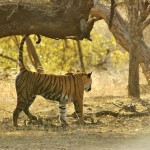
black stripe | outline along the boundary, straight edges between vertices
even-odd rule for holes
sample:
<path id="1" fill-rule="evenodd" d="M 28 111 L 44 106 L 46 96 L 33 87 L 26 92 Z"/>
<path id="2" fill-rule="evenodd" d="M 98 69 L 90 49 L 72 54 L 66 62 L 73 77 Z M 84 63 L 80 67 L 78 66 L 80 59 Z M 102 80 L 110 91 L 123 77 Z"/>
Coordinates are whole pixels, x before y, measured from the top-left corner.
<path id="1" fill-rule="evenodd" d="M 53 88 L 55 87 L 53 87 L 55 83 L 56 77 L 57 76 L 52 75 L 51 77 L 50 88 L 47 90 L 51 93 L 53 92 Z"/>
<path id="2" fill-rule="evenodd" d="M 57 94 L 57 97 L 53 98 L 57 101 L 60 101 L 60 99 L 62 95 L 62 93 Z"/>
<path id="3" fill-rule="evenodd" d="M 67 89 L 66 88 L 67 84 L 66 77 L 64 75 L 65 84 L 63 88 Z M 65 95 L 62 97 L 62 99 L 63 101 L 65 97 L 67 94 L 67 90 L 65 94 L 63 93 L 61 93 Z"/>
<path id="4" fill-rule="evenodd" d="M 61 85 L 60 89 L 57 93 L 57 94 L 54 98 L 54 100 L 58 100 L 58 98 L 60 98 L 62 94 L 63 86 L 62 76 L 61 78 L 60 76 L 59 81 L 59 87 Z"/>
<path id="5" fill-rule="evenodd" d="M 72 78 L 74 82 L 74 89 L 75 91 L 73 96 L 75 99 L 76 91 L 76 87 L 75 76 L 72 76 Z"/>
<path id="6" fill-rule="evenodd" d="M 50 84 L 51 80 L 50 81 L 51 77 L 49 76 L 48 76 L 45 74 L 43 78 L 44 78 L 43 82 L 44 86 L 41 90 L 41 95 L 44 91 L 48 91 L 46 90 L 49 86 L 49 84 L 47 84 L 48 80 Z"/>
<path id="7" fill-rule="evenodd" d="M 54 85 L 52 89 L 52 96 L 51 94 L 50 98 L 55 100 L 55 98 L 53 97 L 58 96 L 56 95 L 60 92 L 58 91 L 57 93 L 57 90 L 60 90 L 56 88 L 59 88 L 60 79 L 59 81 L 60 77 L 58 76 L 56 76 L 56 81 L 55 79 Z"/>
<path id="8" fill-rule="evenodd" d="M 60 109 L 66 110 L 66 107 L 62 106 L 59 106 L 59 110 Z"/>
<path id="9" fill-rule="evenodd" d="M 35 85 L 37 84 L 36 81 L 36 74 L 38 73 L 34 72 L 29 72 L 31 73 L 30 80 L 31 83 L 29 84 L 32 84 L 34 89 L 33 88 L 33 92 L 35 92 Z"/>
<path id="10" fill-rule="evenodd" d="M 42 90 L 41 88 L 41 94 L 44 92 L 48 91 L 48 89 L 49 89 L 51 85 L 51 81 L 52 77 L 51 76 L 47 76 L 46 73 L 44 77 L 45 79 L 43 82 L 43 84 L 47 84 L 47 86 L 44 86 Z"/>
<path id="11" fill-rule="evenodd" d="M 42 74 L 38 73 L 37 79 L 38 81 L 36 82 L 40 83 L 42 76 Z M 43 83 L 42 81 L 41 83 Z"/>
<path id="12" fill-rule="evenodd" d="M 60 77 L 57 77 L 57 81 L 56 79 L 57 82 L 55 87 L 54 90 L 55 91 L 59 90 L 60 82 Z"/>
<path id="13" fill-rule="evenodd" d="M 79 89 L 78 92 L 81 99 L 81 96 L 82 98 L 80 91 Z M 78 90 L 79 88 L 80 90 L 79 85 L 77 81 Z M 79 77 L 81 77 L 80 75 Z M 83 88 L 84 88 L 84 87 L 83 86 Z M 84 92 L 84 91 L 83 90 L 83 92 Z"/>
<path id="14" fill-rule="evenodd" d="M 36 89 L 37 87 L 36 92 L 38 92 L 39 90 L 39 94 L 43 83 L 41 79 L 42 75 L 43 74 L 38 73 L 38 75 L 35 82 L 39 83 L 37 84 L 36 85 Z"/>
<path id="15" fill-rule="evenodd" d="M 50 96 L 50 92 L 48 91 L 42 94 L 44 98 L 49 99 Z"/>
<path id="16" fill-rule="evenodd" d="M 56 77 L 52 91 L 53 90 L 55 92 L 57 88 L 57 84 L 59 83 L 59 77 L 56 76 Z"/>
<path id="17" fill-rule="evenodd" d="M 24 67 L 23 56 L 23 46 L 26 39 L 29 35 L 27 33 L 23 38 L 20 44 L 19 51 L 19 64 L 21 64 L 20 69 L 23 69 L 21 67 L 25 68 Z"/>
<path id="18" fill-rule="evenodd" d="M 72 78 L 73 74 L 72 76 L 68 76 L 68 77 L 70 84 L 69 94 L 71 94 L 71 89 L 72 91 L 71 85 L 71 81 L 73 77 Z M 69 95 L 68 94 L 68 96 L 69 96 Z"/>
<path id="19" fill-rule="evenodd" d="M 56 93 L 53 95 L 53 99 L 55 100 L 55 97 L 61 92 L 61 87 L 59 89 L 61 77 L 57 77 L 58 78 L 58 81 L 54 89 L 53 92 Z M 60 89 L 60 90 L 59 90 Z"/>
<path id="20" fill-rule="evenodd" d="M 26 79 L 28 72 L 25 73 L 25 72 L 21 74 L 16 78 L 16 89 L 20 88 L 20 85 L 21 87 Z M 26 69 L 26 71 L 27 71 L 27 70 Z M 20 80 L 20 81 L 19 82 L 19 80 Z M 18 88 L 18 86 L 19 86 L 19 87 Z"/>
<path id="21" fill-rule="evenodd" d="M 49 90 L 46 88 L 49 88 L 52 84 L 53 76 L 48 76 L 46 81 L 44 82 L 48 82 L 48 85 L 45 89 L 45 91 Z"/>

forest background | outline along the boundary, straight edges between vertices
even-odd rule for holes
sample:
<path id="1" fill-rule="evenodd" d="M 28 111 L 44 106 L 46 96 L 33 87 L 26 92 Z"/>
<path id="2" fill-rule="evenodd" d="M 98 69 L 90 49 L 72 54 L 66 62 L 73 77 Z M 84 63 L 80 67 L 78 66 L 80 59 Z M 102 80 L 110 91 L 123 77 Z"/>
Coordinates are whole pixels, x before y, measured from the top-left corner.
<path id="1" fill-rule="evenodd" d="M 41 36 L 42 40 L 40 44 L 36 44 L 37 39 L 37 35 L 31 35 L 24 45 L 24 61 L 26 66 L 29 70 L 36 71 L 39 64 L 43 68 L 45 73 L 64 74 L 67 72 L 76 72 L 76 70 L 85 70 L 86 72 L 93 71 L 92 79 L 93 78 L 92 90 L 89 94 L 85 94 L 84 101 L 84 116 L 87 117 L 86 120 L 91 122 L 84 126 L 80 126 L 75 123 L 76 119 L 71 116 L 74 111 L 73 107 L 70 103 L 67 107 L 68 119 L 71 124 L 69 128 L 65 129 L 61 128 L 58 121 L 58 104 L 45 101 L 42 97 L 38 97 L 31 107 L 31 111 L 38 116 L 41 116 L 43 119 L 48 118 L 50 121 L 48 125 L 48 131 L 43 126 L 38 129 L 36 125 L 24 127 L 24 118 L 27 119 L 25 115 L 21 114 L 19 122 L 23 128 L 22 130 L 15 130 L 12 126 L 12 112 L 14 109 L 16 104 L 15 77 L 19 69 L 18 64 L 18 55 L 20 42 L 23 37 L 15 35 L 1 38 L 0 43 L 0 95 L 1 99 L 0 110 L 0 144 L 1 142 L 0 149 L 17 149 L 29 147 L 31 149 L 35 149 L 35 145 L 42 149 L 48 149 L 49 145 L 54 149 L 70 150 L 78 148 L 82 149 L 97 150 L 101 147 L 111 149 L 117 149 L 116 144 L 119 149 L 123 149 L 124 142 L 125 140 L 125 149 L 132 148 L 132 150 L 143 149 L 143 145 L 149 149 L 149 128 L 150 123 L 149 114 L 149 92 L 150 90 L 145 77 L 143 74 L 142 69 L 140 69 L 140 82 L 141 98 L 145 103 L 140 103 L 134 99 L 129 99 L 127 90 L 128 84 L 129 62 L 129 57 L 128 50 L 130 42 L 123 45 L 123 46 L 128 48 L 125 50 L 120 46 L 110 31 L 115 32 L 116 23 L 118 23 L 116 14 L 114 18 L 114 26 L 111 30 L 106 22 L 103 20 L 96 21 L 92 30 L 91 35 L 92 42 L 85 39 L 80 41 L 68 39 L 53 39 Z M 127 7 L 119 5 L 116 8 L 127 23 L 128 23 L 129 19 Z M 143 32 L 145 44 L 150 48 L 150 26 L 147 26 Z M 146 143 L 135 141 L 136 144 L 132 144 L 132 139 L 139 137 L 141 133 L 148 133 L 148 134 L 141 137 Z M 17 2 L 24 2 L 29 3 L 29 0 L 2 0 L 1 4 L 8 2 L 12 3 Z M 106 9 L 110 11 L 110 1 L 102 0 L 98 2 L 103 3 Z M 126 111 L 123 106 L 132 106 L 132 104 L 136 105 L 136 110 L 134 113 L 132 110 Z M 37 3 L 41 4 L 49 0 L 33 0 L 32 3 Z M 122 23 L 122 28 L 118 27 L 122 34 L 129 30 L 120 30 L 127 25 Z M 32 56 L 31 52 L 35 52 L 39 60 L 37 61 Z M 137 111 L 141 114 L 141 117 L 137 116 L 136 112 Z M 119 114 L 119 117 L 113 116 L 113 114 Z M 127 35 L 123 35 L 129 40 Z M 121 0 L 117 0 L 118 4 Z M 118 39 L 122 39 L 119 36 Z"/>

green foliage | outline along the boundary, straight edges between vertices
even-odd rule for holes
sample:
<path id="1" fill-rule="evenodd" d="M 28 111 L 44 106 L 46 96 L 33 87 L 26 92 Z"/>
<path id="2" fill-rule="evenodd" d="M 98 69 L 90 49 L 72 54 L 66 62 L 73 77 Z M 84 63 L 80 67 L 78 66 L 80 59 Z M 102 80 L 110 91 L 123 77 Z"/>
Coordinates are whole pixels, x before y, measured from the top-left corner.
<path id="1" fill-rule="evenodd" d="M 128 60 L 128 52 L 124 52 L 124 53 L 118 50 L 116 50 L 111 54 L 112 64 L 115 66 L 120 66 L 120 67 L 125 64 Z"/>
<path id="2" fill-rule="evenodd" d="M 6 55 L 12 58 L 17 60 L 18 50 L 15 44 L 14 45 L 13 37 L 7 37 L 9 38 L 4 38 L 0 40 L 0 54 Z M 16 67 L 16 63 L 8 60 L 9 59 L 6 59 L 2 57 L 0 59 L 0 64 L 1 68 L 3 66 L 5 68 L 11 67 L 14 68 Z"/>
<path id="3" fill-rule="evenodd" d="M 38 44 L 35 44 L 36 38 L 35 34 L 29 37 L 31 37 L 36 49 L 36 51 L 38 55 L 45 72 L 49 73 L 53 73 L 55 72 L 60 73 L 69 72 L 73 72 L 78 69 L 80 69 L 80 65 L 79 58 L 77 43 L 75 40 L 58 40 L 50 39 L 43 37 L 41 43 L 37 45 Z M 104 58 L 108 49 L 111 51 L 109 61 L 113 66 L 122 66 L 127 60 L 128 62 L 128 54 L 126 53 L 117 45 L 115 40 L 113 36 L 109 33 L 106 25 L 102 22 L 98 22 L 94 27 L 93 32 L 92 30 L 91 36 L 93 40 L 92 42 L 85 40 L 81 41 L 81 46 L 83 55 L 83 59 L 85 67 L 86 70 L 91 68 L 97 64 L 100 60 Z M 20 42 L 22 38 L 22 36 L 17 36 L 19 37 L 9 37 L 1 39 L 0 40 L 1 43 L 0 48 L 0 54 L 6 55 L 12 58 L 17 60 L 18 58 L 18 47 Z M 18 64 L 15 63 L 8 59 L 0 57 L 0 66 L 4 68 L 18 68 Z M 23 51 L 24 58 L 24 62 L 31 70 L 35 70 L 29 58 L 26 48 L 26 43 L 24 46 L 24 53 Z"/>

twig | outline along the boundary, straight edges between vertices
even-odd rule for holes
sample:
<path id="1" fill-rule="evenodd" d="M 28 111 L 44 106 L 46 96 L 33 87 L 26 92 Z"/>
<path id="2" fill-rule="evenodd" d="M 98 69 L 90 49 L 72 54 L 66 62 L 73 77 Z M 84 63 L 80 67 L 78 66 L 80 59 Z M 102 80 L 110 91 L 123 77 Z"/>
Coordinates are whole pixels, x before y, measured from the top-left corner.
<path id="1" fill-rule="evenodd" d="M 137 112 L 130 114 L 120 114 L 116 112 L 108 111 L 100 111 L 102 112 L 97 112 L 96 115 L 96 117 L 99 117 L 103 115 L 110 115 L 115 117 L 119 117 L 117 116 L 122 117 L 130 117 L 128 118 L 134 117 L 138 117 L 149 116 L 149 113 L 147 112 Z"/>
<path id="2" fill-rule="evenodd" d="M 16 63 L 17 63 L 17 60 L 8 56 L 5 55 L 1 53 L 0 56 L 0 57 L 11 60 L 12 61 Z"/>
<path id="3" fill-rule="evenodd" d="M 131 103 L 132 104 L 128 104 L 121 106 L 118 105 L 113 102 L 112 102 L 114 105 L 120 108 L 119 112 L 123 110 L 125 110 L 127 112 L 137 112 L 136 109 L 136 108 L 135 104 Z"/>

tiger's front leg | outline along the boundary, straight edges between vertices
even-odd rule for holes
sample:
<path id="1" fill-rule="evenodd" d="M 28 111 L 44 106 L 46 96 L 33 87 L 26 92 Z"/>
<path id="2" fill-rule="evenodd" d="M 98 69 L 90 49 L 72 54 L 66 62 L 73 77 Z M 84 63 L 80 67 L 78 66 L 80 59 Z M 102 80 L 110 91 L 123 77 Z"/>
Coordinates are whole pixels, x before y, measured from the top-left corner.
<path id="1" fill-rule="evenodd" d="M 66 108 L 66 104 L 65 103 L 61 104 L 63 103 L 59 103 L 60 114 L 60 118 L 59 118 L 62 125 L 65 126 L 63 125 L 68 125 L 67 119 Z"/>
<path id="2" fill-rule="evenodd" d="M 83 100 L 79 101 L 75 100 L 74 103 L 75 110 L 79 123 L 80 124 L 84 124 L 85 123 L 83 115 Z"/>

